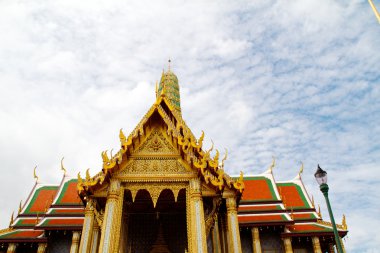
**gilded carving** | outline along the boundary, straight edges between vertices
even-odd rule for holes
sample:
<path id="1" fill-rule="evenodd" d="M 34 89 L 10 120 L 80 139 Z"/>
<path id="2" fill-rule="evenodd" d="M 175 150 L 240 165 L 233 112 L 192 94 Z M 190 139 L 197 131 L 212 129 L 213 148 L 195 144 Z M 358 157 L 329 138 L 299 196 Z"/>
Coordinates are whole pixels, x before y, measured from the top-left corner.
<path id="1" fill-rule="evenodd" d="M 153 153 L 153 154 L 157 153 L 174 154 L 176 153 L 173 147 L 172 146 L 159 129 L 155 128 L 153 131 L 149 136 L 145 142 L 140 146 L 136 152 L 137 153 L 141 153 L 148 154 Z"/>
<path id="2" fill-rule="evenodd" d="M 150 183 L 149 182 L 145 182 L 143 183 L 129 183 L 126 189 L 130 191 L 132 196 L 132 200 L 135 201 L 135 198 L 139 190 L 147 190 L 151 196 L 154 207 L 156 206 L 158 199 L 160 195 L 163 190 L 168 189 L 172 191 L 174 195 L 175 201 L 177 201 L 179 191 L 186 188 L 186 184 L 182 183 L 175 183 L 171 184 L 166 183 L 166 184 L 158 182 L 154 182 Z"/>
<path id="3" fill-rule="evenodd" d="M 118 176 L 125 176 L 131 174 L 152 174 L 173 173 L 186 173 L 187 171 L 185 167 L 179 162 L 175 159 L 160 160 L 158 159 L 136 159 L 131 161 L 125 169 L 118 174 Z"/>

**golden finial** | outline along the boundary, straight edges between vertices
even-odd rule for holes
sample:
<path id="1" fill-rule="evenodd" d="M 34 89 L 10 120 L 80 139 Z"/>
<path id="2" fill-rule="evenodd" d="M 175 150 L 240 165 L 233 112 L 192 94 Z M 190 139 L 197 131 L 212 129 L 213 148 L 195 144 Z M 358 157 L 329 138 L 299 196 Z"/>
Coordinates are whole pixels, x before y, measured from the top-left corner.
<path id="1" fill-rule="evenodd" d="M 313 194 L 312 196 L 312 201 L 311 199 L 312 205 L 312 207 L 315 207 L 314 198 Z"/>
<path id="2" fill-rule="evenodd" d="M 303 172 L 304 168 L 303 162 L 301 162 L 301 166 L 298 174 L 299 176 L 300 177 Z"/>
<path id="3" fill-rule="evenodd" d="M 343 213 L 342 224 L 343 228 L 346 230 L 347 230 L 347 226 L 346 219 L 345 215 Z"/>
<path id="4" fill-rule="evenodd" d="M 86 181 L 89 181 L 91 178 L 89 173 L 89 169 L 87 169 L 86 172 Z"/>
<path id="5" fill-rule="evenodd" d="M 20 214 L 22 210 L 22 199 L 19 204 L 18 214 Z"/>
<path id="6" fill-rule="evenodd" d="M 214 146 L 214 143 L 212 139 L 211 140 L 212 145 L 211 148 L 206 152 L 209 153 L 213 150 Z"/>
<path id="7" fill-rule="evenodd" d="M 11 217 L 9 225 L 9 227 L 11 227 L 14 221 L 14 212 L 13 210 Z"/>
<path id="8" fill-rule="evenodd" d="M 271 173 L 272 173 L 273 169 L 275 166 L 275 158 L 276 157 L 272 156 L 272 163 L 269 168 L 268 168 Z"/>
<path id="9" fill-rule="evenodd" d="M 63 163 L 64 157 L 62 157 L 61 162 L 61 169 L 64 173 L 64 177 L 65 176 L 67 172 L 65 168 L 64 167 Z"/>
<path id="10" fill-rule="evenodd" d="M 318 215 L 322 220 L 321 208 L 320 210 L 320 206 L 318 203 Z"/>
<path id="11" fill-rule="evenodd" d="M 37 164 L 34 168 L 34 179 L 36 179 L 36 183 L 38 183 L 39 178 L 36 173 Z"/>
<path id="12" fill-rule="evenodd" d="M 226 160 L 228 156 L 228 151 L 229 150 L 225 149 L 225 155 L 223 159 L 222 160 L 222 168 L 224 168 L 224 163 Z"/>
<path id="13" fill-rule="evenodd" d="M 380 24 L 380 15 L 375 6 L 372 0 L 368 0 L 371 6 L 372 10 L 373 10 L 378 21 Z"/>

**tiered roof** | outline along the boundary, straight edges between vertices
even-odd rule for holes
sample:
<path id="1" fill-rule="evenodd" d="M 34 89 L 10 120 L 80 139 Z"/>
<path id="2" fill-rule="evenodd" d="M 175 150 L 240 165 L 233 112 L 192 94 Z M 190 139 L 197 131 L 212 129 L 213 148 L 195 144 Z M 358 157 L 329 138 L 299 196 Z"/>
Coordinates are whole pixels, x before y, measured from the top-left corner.
<path id="1" fill-rule="evenodd" d="M 65 175 L 61 181 L 60 185 L 50 185 L 39 183 L 35 184 L 24 205 L 20 205 L 19 211 L 17 217 L 11 222 L 10 228 L 0 232 L 0 242 L 4 241 L 9 242 L 13 241 L 34 242 L 46 241 L 44 234 L 44 230 L 81 230 L 83 225 L 84 209 L 82 202 L 77 193 L 77 179 L 69 177 Z"/>
<path id="2" fill-rule="evenodd" d="M 314 201 L 310 198 L 302 181 L 300 172 L 293 180 L 281 182 L 276 182 L 274 178 L 272 170 L 274 166 L 274 161 L 270 168 L 264 173 L 257 175 L 245 176 L 244 179 L 245 188 L 240 203 L 238 211 L 238 218 L 240 226 L 258 226 L 281 225 L 285 226 L 285 231 L 281 236 L 307 236 L 312 235 L 333 235 L 332 225 L 328 222 L 323 221 L 317 212 L 314 206 Z M 347 225 L 338 225 L 339 234 L 344 235 L 347 233 Z"/>
<path id="3" fill-rule="evenodd" d="M 283 225 L 292 223 L 292 219 L 285 208 L 275 182 L 272 172 L 272 165 L 267 171 L 259 175 L 247 176 L 244 177 L 245 191 L 243 192 L 238 211 L 238 220 L 240 225 L 255 226 L 272 224 L 270 225 Z"/>

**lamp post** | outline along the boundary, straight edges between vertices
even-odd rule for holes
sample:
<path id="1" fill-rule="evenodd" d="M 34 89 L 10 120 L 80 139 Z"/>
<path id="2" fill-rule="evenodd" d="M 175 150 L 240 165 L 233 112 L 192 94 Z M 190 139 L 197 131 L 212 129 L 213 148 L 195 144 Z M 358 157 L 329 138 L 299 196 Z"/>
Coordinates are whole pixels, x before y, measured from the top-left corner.
<path id="1" fill-rule="evenodd" d="M 343 249 L 342 248 L 339 235 L 336 226 L 334 218 L 329 200 L 328 196 L 328 192 L 329 188 L 327 184 L 327 172 L 321 169 L 319 165 L 318 164 L 318 168 L 314 175 L 317 181 L 320 186 L 320 189 L 323 194 L 325 198 L 329 214 L 333 229 L 334 233 L 334 235 L 338 253 L 344 253 Z"/>

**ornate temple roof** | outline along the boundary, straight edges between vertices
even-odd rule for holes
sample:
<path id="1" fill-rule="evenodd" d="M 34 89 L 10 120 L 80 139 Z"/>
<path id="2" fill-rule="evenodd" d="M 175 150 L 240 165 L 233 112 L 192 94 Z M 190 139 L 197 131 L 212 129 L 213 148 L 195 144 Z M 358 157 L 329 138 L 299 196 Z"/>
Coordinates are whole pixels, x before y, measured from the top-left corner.
<path id="1" fill-rule="evenodd" d="M 157 97 L 161 96 L 165 96 L 173 106 L 175 110 L 181 113 L 180 98 L 180 91 L 177 76 L 170 69 L 166 72 L 163 72 L 161 78 L 157 92 Z"/>
<path id="2" fill-rule="evenodd" d="M 212 158 L 210 154 L 212 148 L 206 151 L 202 149 L 204 134 L 197 140 L 194 135 L 181 116 L 180 98 L 178 79 L 170 69 L 163 73 L 157 91 L 157 97 L 155 102 L 127 138 L 121 130 L 119 135 L 121 147 L 115 155 L 108 156 L 107 152 L 102 152 L 103 163 L 101 172 L 91 177 L 88 172 L 83 180 L 78 173 L 78 179 L 69 176 L 65 173 L 59 185 L 35 184 L 25 203 L 21 206 L 17 218 L 11 221 L 10 228 L 0 231 L 0 242 L 21 241 L 42 241 L 47 239 L 43 235 L 45 230 L 82 230 L 84 215 L 84 206 L 80 197 L 103 187 L 109 178 L 111 173 L 115 173 L 120 169 L 119 165 L 128 161 L 134 154 L 134 141 L 139 142 L 146 133 L 152 118 L 158 119 L 164 122 L 167 135 L 174 140 L 178 152 L 174 155 L 181 156 L 181 162 L 187 162 L 208 187 L 213 187 L 221 193 L 225 190 L 236 192 L 237 196 L 241 196 L 238 208 L 238 220 L 240 226 L 282 226 L 286 228 L 284 234 L 289 235 L 332 234 L 332 229 L 328 222 L 323 222 L 315 209 L 314 204 L 307 193 L 300 174 L 291 181 L 276 182 L 273 173 L 274 161 L 267 171 L 261 174 L 244 176 L 241 174 L 239 178 L 232 178 L 224 172 L 224 161 L 226 157 L 219 161 L 219 150 Z M 344 235 L 348 232 L 345 224 L 339 227 L 340 233 Z"/>

